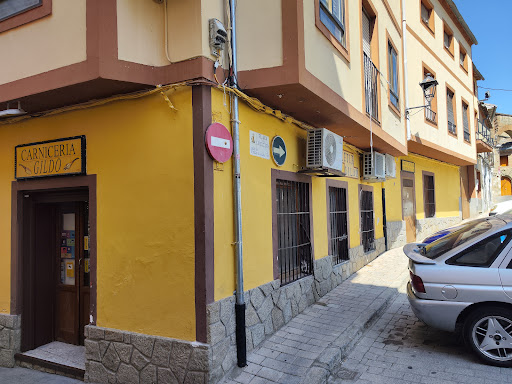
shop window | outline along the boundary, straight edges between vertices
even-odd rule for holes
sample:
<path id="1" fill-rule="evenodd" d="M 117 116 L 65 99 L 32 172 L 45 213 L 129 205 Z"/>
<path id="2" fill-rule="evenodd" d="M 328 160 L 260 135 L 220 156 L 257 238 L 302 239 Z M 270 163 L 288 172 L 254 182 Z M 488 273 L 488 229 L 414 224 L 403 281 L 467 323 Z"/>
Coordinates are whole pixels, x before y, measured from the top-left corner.
<path id="1" fill-rule="evenodd" d="M 430 106 L 425 108 L 425 121 L 432 125 L 437 126 L 437 96 L 438 92 L 436 92 L 433 98 L 430 103 Z M 423 64 L 422 79 L 423 79 L 430 74 L 435 80 L 436 74 L 430 68 Z M 425 98 L 425 105 L 429 104 Z"/>
<path id="2" fill-rule="evenodd" d="M 399 92 L 398 69 L 398 58 L 397 51 L 394 46 L 390 39 L 388 42 L 388 70 L 389 92 L 389 100 L 391 105 L 399 111 Z"/>
<path id="3" fill-rule="evenodd" d="M 319 17 L 321 22 L 327 29 L 330 33 L 342 46 L 346 48 L 346 38 L 345 15 L 346 11 L 345 4 L 345 0 L 320 0 L 319 5 Z"/>
<path id="4" fill-rule="evenodd" d="M 427 172 L 423 172 L 423 192 L 424 204 L 425 218 L 435 217 L 436 208 L 435 203 L 435 193 L 434 174 Z"/>
<path id="5" fill-rule="evenodd" d="M 446 94 L 447 106 L 447 118 L 448 132 L 453 135 L 457 135 L 456 122 L 456 117 L 455 110 L 456 112 L 455 103 L 455 95 L 453 91 L 451 89 L 447 88 Z"/>
<path id="6" fill-rule="evenodd" d="M 313 273 L 311 233 L 310 183 L 286 179 L 277 178 L 275 182 L 276 194 L 277 254 L 278 267 L 281 285 L 288 284 Z"/>
<path id="7" fill-rule="evenodd" d="M 340 183 L 344 183 L 345 187 L 341 188 L 332 186 L 328 186 L 329 216 L 328 228 L 329 230 L 329 253 L 333 259 L 333 263 L 336 264 L 349 260 L 348 245 L 348 216 L 347 193 L 346 182 L 337 182 Z"/>
<path id="8" fill-rule="evenodd" d="M 464 141 L 468 142 L 469 143 L 471 141 L 469 123 L 469 109 L 468 104 L 463 101 L 462 104 L 462 111 L 463 123 Z"/>
<path id="9" fill-rule="evenodd" d="M 421 5 L 420 16 L 422 24 L 433 34 L 435 33 L 434 12 L 433 6 L 432 5 L 429 1 L 425 0 L 421 0 Z"/>
<path id="10" fill-rule="evenodd" d="M 459 42 L 459 51 L 460 49 L 459 56 L 459 61 L 460 65 L 465 72 L 467 73 L 468 71 L 468 61 L 467 54 L 465 50 Z"/>
<path id="11" fill-rule="evenodd" d="M 500 166 L 508 166 L 508 156 L 506 155 L 504 156 L 500 156 Z"/>
<path id="12" fill-rule="evenodd" d="M 453 33 L 451 29 L 444 22 L 444 28 L 443 43 L 444 47 L 451 56 L 454 57 L 454 44 Z"/>
<path id="13" fill-rule="evenodd" d="M 375 249 L 375 240 L 374 217 L 373 192 L 373 187 L 365 186 L 360 186 L 360 215 L 361 221 L 360 225 L 361 229 L 361 240 L 363 247 L 364 252 L 368 252 Z"/>

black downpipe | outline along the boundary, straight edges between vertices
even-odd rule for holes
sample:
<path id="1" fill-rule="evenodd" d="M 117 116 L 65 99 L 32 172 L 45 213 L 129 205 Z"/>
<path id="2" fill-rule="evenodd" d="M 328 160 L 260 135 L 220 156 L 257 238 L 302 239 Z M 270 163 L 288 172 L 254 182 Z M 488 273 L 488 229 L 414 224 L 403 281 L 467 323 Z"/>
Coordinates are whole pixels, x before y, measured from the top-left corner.
<path id="1" fill-rule="evenodd" d="M 246 336 L 246 327 L 245 316 L 246 304 L 244 303 L 242 304 L 235 304 L 236 328 L 236 334 L 237 356 L 237 363 L 238 367 L 245 367 L 247 364 Z"/>
<path id="2" fill-rule="evenodd" d="M 388 242 L 387 225 L 386 212 L 385 193 L 385 188 L 382 188 L 382 197 L 383 217 L 383 226 L 385 245 L 385 249 L 387 252 L 388 248 Z"/>

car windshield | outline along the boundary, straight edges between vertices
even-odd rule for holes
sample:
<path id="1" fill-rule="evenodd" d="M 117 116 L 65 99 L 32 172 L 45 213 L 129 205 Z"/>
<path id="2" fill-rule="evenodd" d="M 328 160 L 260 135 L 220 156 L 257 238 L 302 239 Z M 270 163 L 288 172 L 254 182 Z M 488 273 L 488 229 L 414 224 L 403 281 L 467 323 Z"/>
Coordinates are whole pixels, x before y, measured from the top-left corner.
<path id="1" fill-rule="evenodd" d="M 462 225 L 455 231 L 423 247 L 421 253 L 425 256 L 431 259 L 435 259 L 446 252 L 488 231 L 494 226 L 503 226 L 505 222 L 498 220 L 476 220 Z"/>

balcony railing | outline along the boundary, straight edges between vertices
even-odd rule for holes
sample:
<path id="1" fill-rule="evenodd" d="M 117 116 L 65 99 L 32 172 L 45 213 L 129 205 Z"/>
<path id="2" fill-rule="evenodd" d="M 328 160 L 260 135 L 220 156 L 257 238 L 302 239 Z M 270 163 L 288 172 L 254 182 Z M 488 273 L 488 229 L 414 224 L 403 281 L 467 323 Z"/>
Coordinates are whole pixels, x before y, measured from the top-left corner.
<path id="1" fill-rule="evenodd" d="M 495 141 L 493 137 L 492 139 L 491 132 L 491 131 L 484 125 L 482 121 L 478 121 L 477 133 L 476 136 L 477 140 L 481 140 L 493 147 L 495 146 Z"/>
<path id="2" fill-rule="evenodd" d="M 426 107 L 425 110 L 425 118 L 429 121 L 435 124 L 436 122 L 436 112 L 435 112 L 431 109 L 428 107 Z"/>
<path id="3" fill-rule="evenodd" d="M 378 108 L 379 107 L 378 100 L 378 71 L 371 58 L 364 54 L 364 63 L 365 85 L 365 95 L 366 113 L 378 122 L 378 115 L 379 117 Z"/>
<path id="4" fill-rule="evenodd" d="M 464 140 L 468 142 L 470 142 L 470 132 L 465 129 L 464 132 Z"/>

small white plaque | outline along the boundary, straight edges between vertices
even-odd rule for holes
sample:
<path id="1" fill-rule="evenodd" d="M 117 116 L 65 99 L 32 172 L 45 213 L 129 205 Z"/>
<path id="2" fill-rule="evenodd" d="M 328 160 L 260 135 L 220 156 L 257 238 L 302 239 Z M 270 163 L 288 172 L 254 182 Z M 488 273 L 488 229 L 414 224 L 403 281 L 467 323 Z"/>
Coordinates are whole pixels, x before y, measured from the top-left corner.
<path id="1" fill-rule="evenodd" d="M 266 159 L 270 159 L 269 142 L 269 137 L 256 132 L 250 131 L 250 154 L 254 156 L 260 157 Z"/>

